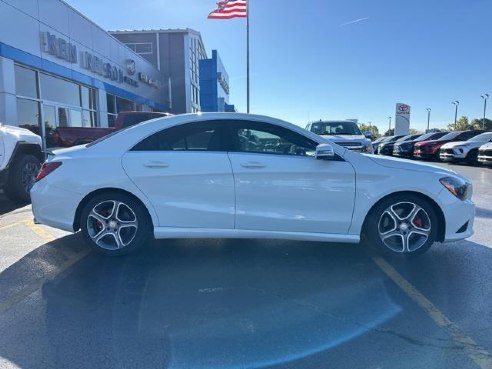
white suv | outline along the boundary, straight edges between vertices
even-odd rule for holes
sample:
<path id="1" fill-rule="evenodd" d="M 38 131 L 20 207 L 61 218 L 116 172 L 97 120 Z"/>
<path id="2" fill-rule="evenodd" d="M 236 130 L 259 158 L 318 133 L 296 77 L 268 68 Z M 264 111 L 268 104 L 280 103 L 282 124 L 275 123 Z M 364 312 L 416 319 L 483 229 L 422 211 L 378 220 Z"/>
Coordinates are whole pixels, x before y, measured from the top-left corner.
<path id="1" fill-rule="evenodd" d="M 477 164 L 478 160 L 478 151 L 481 146 L 488 142 L 492 142 L 492 132 L 486 132 L 471 138 L 466 141 L 449 142 L 443 145 L 440 150 L 440 159 L 443 161 L 465 161 L 471 164 Z"/>
<path id="2" fill-rule="evenodd" d="M 42 150 L 41 138 L 27 129 L 0 124 L 0 187 L 12 201 L 22 203 L 30 200 L 30 190 L 34 183 L 37 174 L 39 170 L 44 157 Z"/>
<path id="3" fill-rule="evenodd" d="M 374 152 L 371 140 L 362 133 L 356 123 L 352 121 L 320 121 L 309 123 L 306 127 L 307 130 L 319 135 L 349 150 L 358 152 L 374 154 Z"/>

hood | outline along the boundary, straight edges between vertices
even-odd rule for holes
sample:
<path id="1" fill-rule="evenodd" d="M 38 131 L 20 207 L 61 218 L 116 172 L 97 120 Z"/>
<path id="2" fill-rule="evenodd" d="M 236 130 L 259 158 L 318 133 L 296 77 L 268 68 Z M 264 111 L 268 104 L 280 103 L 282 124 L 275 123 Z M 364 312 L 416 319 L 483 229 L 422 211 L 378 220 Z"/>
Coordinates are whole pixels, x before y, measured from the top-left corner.
<path id="1" fill-rule="evenodd" d="M 397 158 L 387 157 L 371 156 L 367 155 L 368 158 L 377 164 L 388 168 L 410 170 L 420 172 L 427 172 L 438 173 L 444 175 L 453 175 L 461 177 L 457 172 L 451 170 L 445 169 L 441 167 L 423 163 L 419 162 L 410 161 L 406 159 L 401 159 Z"/>
<path id="2" fill-rule="evenodd" d="M 350 141 L 363 142 L 368 142 L 369 140 L 363 135 L 322 135 L 320 136 L 324 138 L 331 141 L 339 141 L 341 142 L 345 141 L 352 142 Z"/>
<path id="3" fill-rule="evenodd" d="M 5 141 L 20 142 L 25 142 L 35 144 L 41 146 L 41 137 L 28 130 L 23 128 L 5 125 L 0 125 L 0 134 L 4 135 Z"/>
<path id="4" fill-rule="evenodd" d="M 481 146 L 480 147 L 481 150 L 491 150 L 492 148 L 492 143 L 486 143 L 488 144 L 484 144 Z"/>
<path id="5" fill-rule="evenodd" d="M 415 143 L 415 147 L 427 146 L 427 145 L 436 143 L 439 141 L 437 140 L 430 140 L 426 141 L 422 141 L 418 142 Z"/>
<path id="6" fill-rule="evenodd" d="M 450 142 L 445 144 L 440 147 L 443 149 L 451 149 L 458 146 L 464 146 L 473 148 L 482 146 L 484 143 L 484 142 L 475 141 L 477 142 L 464 141 L 456 141 L 454 142 Z"/>

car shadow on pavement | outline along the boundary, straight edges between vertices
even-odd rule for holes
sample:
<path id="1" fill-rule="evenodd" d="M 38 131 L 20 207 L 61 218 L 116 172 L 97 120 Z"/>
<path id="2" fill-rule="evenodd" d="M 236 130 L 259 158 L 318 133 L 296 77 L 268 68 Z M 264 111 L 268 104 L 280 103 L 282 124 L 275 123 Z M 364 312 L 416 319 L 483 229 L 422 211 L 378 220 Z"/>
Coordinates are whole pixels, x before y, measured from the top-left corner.
<path id="1" fill-rule="evenodd" d="M 488 209 L 485 209 L 477 206 L 476 209 L 476 214 L 475 212 L 476 217 L 483 218 L 492 218 L 492 210 Z"/>
<path id="2" fill-rule="evenodd" d="M 20 208 L 24 207 L 29 204 L 27 203 L 15 203 L 9 200 L 4 194 L 0 192 L 0 216 L 11 212 Z"/>
<path id="3" fill-rule="evenodd" d="M 108 258 L 88 251 L 79 233 L 61 238 L 38 248 L 0 274 L 0 329 L 4 332 L 0 337 L 0 356 L 25 369 L 32 368 L 210 368 L 260 367 L 281 365 L 332 350 L 349 350 L 344 356 L 344 367 L 359 367 L 370 363 L 370 356 L 363 364 L 358 357 L 350 358 L 350 351 L 362 345 L 356 341 L 400 315 L 406 301 L 401 292 L 384 275 L 359 246 L 303 242 L 244 240 L 171 240 L 150 242 L 144 251 L 124 257 Z M 466 269 L 453 261 L 463 255 L 446 256 L 439 246 L 418 260 L 391 262 L 405 273 L 411 282 L 420 285 L 424 274 L 433 280 L 434 289 L 466 273 Z M 384 361 L 399 363 L 398 338 L 391 337 L 392 347 Z M 15 297 L 41 280 L 41 289 L 27 296 L 22 303 Z M 478 251 L 478 245 L 467 242 L 466 249 Z M 492 259 L 492 249 L 480 250 Z M 50 278 L 44 277 L 58 268 L 62 268 Z M 453 252 L 458 255 L 464 250 L 461 246 Z M 375 349 L 374 360 L 381 360 Z"/>

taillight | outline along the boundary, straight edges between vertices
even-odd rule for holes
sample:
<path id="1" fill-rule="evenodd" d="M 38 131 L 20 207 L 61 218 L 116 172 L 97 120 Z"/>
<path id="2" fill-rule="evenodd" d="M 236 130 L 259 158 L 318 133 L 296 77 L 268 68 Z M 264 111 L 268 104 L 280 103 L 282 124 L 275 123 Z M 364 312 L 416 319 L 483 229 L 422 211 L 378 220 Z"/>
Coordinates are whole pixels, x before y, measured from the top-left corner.
<path id="1" fill-rule="evenodd" d="M 56 169 L 62 165 L 62 162 L 48 162 L 43 164 L 41 168 L 36 177 L 36 182 L 37 182 L 44 178 L 51 173 Z"/>

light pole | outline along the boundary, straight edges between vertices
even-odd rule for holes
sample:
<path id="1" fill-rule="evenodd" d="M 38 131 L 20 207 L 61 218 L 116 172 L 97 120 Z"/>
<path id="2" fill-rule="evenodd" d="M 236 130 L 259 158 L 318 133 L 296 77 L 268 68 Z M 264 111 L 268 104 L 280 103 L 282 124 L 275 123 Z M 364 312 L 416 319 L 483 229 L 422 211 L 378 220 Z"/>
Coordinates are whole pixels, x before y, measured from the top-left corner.
<path id="1" fill-rule="evenodd" d="M 427 112 L 428 112 L 427 123 L 427 129 L 426 133 L 428 133 L 430 129 L 430 118 L 431 110 L 433 109 L 429 108 L 426 108 Z"/>
<path id="2" fill-rule="evenodd" d="M 391 125 L 392 117 L 390 116 L 388 117 L 389 121 L 389 131 L 391 131 Z"/>
<path id="3" fill-rule="evenodd" d="M 458 111 L 458 107 L 460 102 L 457 100 L 455 101 L 453 101 L 452 104 L 455 105 L 455 117 L 454 126 L 454 130 L 456 130 L 457 120 Z"/>
<path id="4" fill-rule="evenodd" d="M 483 130 L 485 130 L 485 123 L 486 115 L 487 99 L 489 98 L 489 94 L 487 93 L 486 93 L 483 95 L 480 96 L 484 99 L 484 105 L 483 122 Z"/>

